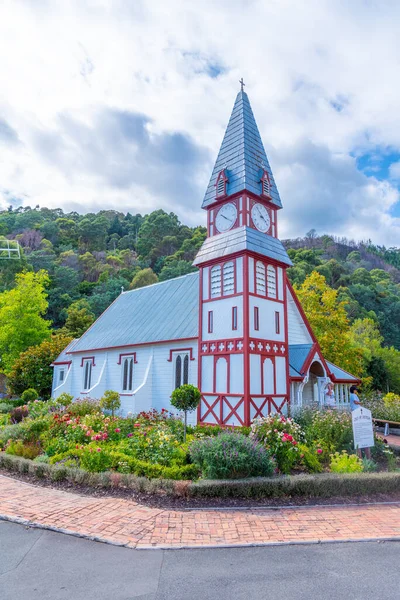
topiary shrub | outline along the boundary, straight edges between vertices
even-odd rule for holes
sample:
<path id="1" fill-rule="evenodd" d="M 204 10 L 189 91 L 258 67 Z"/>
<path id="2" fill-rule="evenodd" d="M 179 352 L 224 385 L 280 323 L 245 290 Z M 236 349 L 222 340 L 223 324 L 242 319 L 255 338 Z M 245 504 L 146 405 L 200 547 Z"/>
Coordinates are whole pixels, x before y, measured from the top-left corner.
<path id="1" fill-rule="evenodd" d="M 25 390 L 24 390 L 21 395 L 21 400 L 26 404 L 33 401 L 38 399 L 39 395 L 37 391 L 33 388 L 29 388 Z"/>
<path id="2" fill-rule="evenodd" d="M 100 400 L 100 406 L 103 410 L 107 410 L 111 411 L 113 418 L 115 413 L 119 409 L 121 405 L 120 396 L 118 392 L 110 390 L 105 391 L 103 396 Z"/>
<path id="3" fill-rule="evenodd" d="M 204 478 L 213 479 L 231 479 L 260 476 L 271 476 L 275 466 L 268 453 L 262 445 L 241 434 L 233 432 L 225 432 L 218 435 L 197 440 L 190 445 L 189 451 L 192 462 L 200 469 Z"/>
<path id="4" fill-rule="evenodd" d="M 200 402 L 201 394 L 198 388 L 190 384 L 185 384 L 173 390 L 171 397 L 171 404 L 180 411 L 184 411 L 184 442 L 186 442 L 187 416 L 187 412 L 196 409 Z"/>

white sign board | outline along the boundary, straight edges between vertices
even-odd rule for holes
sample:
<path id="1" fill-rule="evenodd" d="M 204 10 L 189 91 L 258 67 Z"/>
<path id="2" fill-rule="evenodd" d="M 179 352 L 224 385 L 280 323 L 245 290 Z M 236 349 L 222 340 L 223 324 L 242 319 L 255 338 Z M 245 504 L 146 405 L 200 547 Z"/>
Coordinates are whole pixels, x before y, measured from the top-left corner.
<path id="1" fill-rule="evenodd" d="M 354 443 L 355 449 L 360 449 L 372 447 L 374 446 L 374 440 L 372 420 L 372 416 L 371 411 L 363 407 L 360 407 L 353 411 L 352 412 L 352 419 Z"/>

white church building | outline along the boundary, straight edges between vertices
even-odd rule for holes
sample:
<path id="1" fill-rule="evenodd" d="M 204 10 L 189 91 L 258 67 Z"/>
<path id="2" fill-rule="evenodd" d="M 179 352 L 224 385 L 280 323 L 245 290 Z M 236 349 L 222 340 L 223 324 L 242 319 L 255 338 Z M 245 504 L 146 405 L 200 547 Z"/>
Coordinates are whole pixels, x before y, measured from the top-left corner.
<path id="1" fill-rule="evenodd" d="M 123 414 L 152 410 L 170 409 L 171 391 L 186 382 L 199 387 L 202 397 L 197 414 L 192 414 L 192 422 L 231 425 L 249 425 L 254 418 L 276 412 L 285 414 L 302 406 L 324 404 L 326 383 L 333 383 L 336 405 L 348 405 L 349 386 L 357 382 L 356 378 L 324 359 L 317 341 L 285 272 L 292 264 L 278 236 L 278 211 L 283 207 L 247 95 L 242 89 L 238 94 L 202 205 L 207 212 L 208 235 L 194 262 L 198 272 L 143 288 L 122 293 L 82 336 L 70 344 L 54 362 L 53 398 L 65 392 L 77 397 L 99 398 L 110 388 L 120 393 Z"/>

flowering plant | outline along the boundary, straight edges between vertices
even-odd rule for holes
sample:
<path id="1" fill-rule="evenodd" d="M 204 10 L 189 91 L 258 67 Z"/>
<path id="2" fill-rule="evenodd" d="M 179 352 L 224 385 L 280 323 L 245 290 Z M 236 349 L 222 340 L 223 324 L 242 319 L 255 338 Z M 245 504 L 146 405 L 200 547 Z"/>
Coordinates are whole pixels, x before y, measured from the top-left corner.
<path id="1" fill-rule="evenodd" d="M 291 419 L 279 414 L 274 414 L 266 417 L 261 417 L 254 420 L 251 426 L 250 437 L 255 440 L 263 444 L 266 449 L 274 456 L 279 470 L 283 473 L 289 473 L 294 466 L 299 460 L 299 456 L 298 443 L 304 441 L 304 435 L 300 425 Z"/>

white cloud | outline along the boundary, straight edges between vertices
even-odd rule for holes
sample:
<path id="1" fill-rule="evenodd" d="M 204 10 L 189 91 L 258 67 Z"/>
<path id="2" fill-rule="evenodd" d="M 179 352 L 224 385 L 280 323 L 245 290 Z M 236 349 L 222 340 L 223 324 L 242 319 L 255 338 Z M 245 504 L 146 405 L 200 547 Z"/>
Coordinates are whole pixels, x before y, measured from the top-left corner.
<path id="1" fill-rule="evenodd" d="M 143 212 L 159 207 L 176 211 L 184 221 L 194 224 L 203 218 L 199 208 L 238 87 L 242 74 L 285 206 L 281 214 L 281 235 L 301 235 L 310 228 L 351 237 L 370 238 L 379 243 L 399 243 L 400 223 L 389 213 L 400 197 L 394 184 L 397 166 L 390 170 L 391 181 L 383 182 L 358 172 L 352 154 L 375 152 L 378 146 L 400 151 L 400 82 L 396 76 L 398 69 L 400 4 L 391 0 L 384 2 L 311 0 L 304 5 L 293 0 L 204 0 L 200 3 L 191 0 L 83 1 L 7 0 L 0 5 L 0 78 L 2 82 L 0 144 L 0 185 L 5 206 L 11 197 L 23 199 L 25 204 L 92 210 L 109 207 Z M 140 153 L 117 132 L 107 129 L 101 118 L 111 112 L 146 115 L 149 146 L 141 170 Z M 162 165 L 159 143 L 178 132 L 191 147 L 195 158 L 184 174 L 182 187 L 173 185 L 180 172 L 173 160 Z"/>

